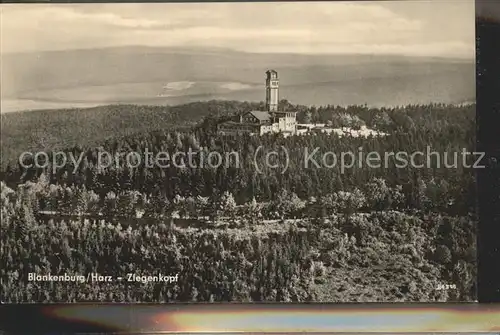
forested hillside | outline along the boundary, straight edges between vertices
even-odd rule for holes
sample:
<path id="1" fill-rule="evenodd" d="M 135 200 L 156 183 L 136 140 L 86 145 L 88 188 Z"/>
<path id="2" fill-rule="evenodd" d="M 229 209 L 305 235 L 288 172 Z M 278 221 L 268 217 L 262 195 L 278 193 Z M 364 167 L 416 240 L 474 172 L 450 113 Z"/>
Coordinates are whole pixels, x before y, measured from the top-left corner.
<path id="1" fill-rule="evenodd" d="M 75 146 L 91 146 L 106 139 L 132 134 L 183 127 L 190 127 L 208 115 L 216 116 L 236 113 L 239 109 L 246 110 L 258 107 L 259 104 L 242 103 L 233 101 L 208 101 L 176 106 L 113 105 L 81 109 L 43 110 L 4 114 L 1 115 L 2 131 L 1 137 L 2 143 L 2 166 L 5 167 L 8 162 L 16 163 L 21 152 L 28 151 L 65 149 Z"/>
<path id="2" fill-rule="evenodd" d="M 379 152 L 425 152 L 429 146 L 435 152 L 449 155 L 448 165 L 453 165 L 453 153 L 475 150 L 475 106 L 419 105 L 388 109 L 375 109 L 362 106 L 341 107 L 331 106 L 316 107 L 294 106 L 283 100 L 281 108 L 299 110 L 299 121 L 328 122 L 336 126 L 357 126 L 363 124 L 390 134 L 383 137 L 358 138 L 327 135 L 283 137 L 279 135 L 230 137 L 214 134 L 210 128 L 214 116 L 226 115 L 242 109 L 260 107 L 242 103 L 215 102 L 180 106 L 177 112 L 134 114 L 135 123 L 116 122 L 108 133 L 102 130 L 112 124 L 103 123 L 98 130 L 82 120 L 81 142 L 71 131 L 59 132 L 57 145 L 50 143 L 43 148 L 49 151 L 65 147 L 66 152 L 84 156 L 78 167 L 68 164 L 54 172 L 52 164 L 42 169 L 24 168 L 14 163 L 6 164 L 2 176 L 2 222 L 0 274 L 3 287 L 0 300 L 9 302 L 32 301 L 141 301 L 145 302 L 182 301 L 451 301 L 475 299 L 476 248 L 475 215 L 475 178 L 473 169 L 462 166 L 460 157 L 457 165 L 447 167 L 419 158 L 422 167 L 397 167 L 393 161 L 377 169 L 364 166 L 319 168 L 303 166 L 303 150 L 318 148 L 320 152 Z M 104 168 L 97 166 L 99 153 L 186 152 L 190 150 L 240 154 L 241 165 L 197 168 L 132 166 L 122 163 Z M 179 275 L 179 283 L 47 283 L 26 281 L 29 272 L 59 274 L 86 274 L 92 272 L 115 276 L 133 273 L 148 275 L 160 273 Z M 287 170 L 266 167 L 260 154 L 254 162 L 255 152 L 261 146 L 265 151 L 286 149 L 289 161 Z M 10 152 L 11 157 L 36 147 L 18 135 Z M 194 122 L 188 115 L 208 116 L 188 130 L 171 127 Z M 148 131 L 136 122 L 145 117 L 151 126 Z M 117 116 L 132 107 L 115 105 Z M 176 223 L 190 219 L 196 224 L 181 226 Z M 445 283 L 457 288 L 440 290 Z"/>

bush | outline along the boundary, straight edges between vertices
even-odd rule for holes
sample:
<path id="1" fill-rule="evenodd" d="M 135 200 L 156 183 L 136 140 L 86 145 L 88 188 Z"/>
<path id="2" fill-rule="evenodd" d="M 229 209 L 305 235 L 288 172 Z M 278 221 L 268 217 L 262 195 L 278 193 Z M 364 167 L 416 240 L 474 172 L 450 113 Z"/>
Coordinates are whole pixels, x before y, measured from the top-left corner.
<path id="1" fill-rule="evenodd" d="M 450 250 L 447 246 L 443 245 L 438 245 L 435 251 L 434 256 L 437 263 L 445 265 L 451 263 L 452 259 L 452 255 Z"/>

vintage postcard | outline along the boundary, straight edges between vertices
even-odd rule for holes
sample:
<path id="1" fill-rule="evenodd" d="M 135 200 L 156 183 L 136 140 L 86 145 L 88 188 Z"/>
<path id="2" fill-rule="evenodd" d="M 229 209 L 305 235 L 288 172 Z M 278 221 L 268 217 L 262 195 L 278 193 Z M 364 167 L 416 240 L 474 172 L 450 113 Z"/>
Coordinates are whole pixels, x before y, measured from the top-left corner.
<path id="1" fill-rule="evenodd" d="M 13 4 L 1 6 L 1 229 L 0 300 L 5 303 L 52 302 L 452 302 L 476 300 L 476 169 L 481 167 L 481 153 L 476 153 L 474 1 L 444 1 L 83 4 Z"/>

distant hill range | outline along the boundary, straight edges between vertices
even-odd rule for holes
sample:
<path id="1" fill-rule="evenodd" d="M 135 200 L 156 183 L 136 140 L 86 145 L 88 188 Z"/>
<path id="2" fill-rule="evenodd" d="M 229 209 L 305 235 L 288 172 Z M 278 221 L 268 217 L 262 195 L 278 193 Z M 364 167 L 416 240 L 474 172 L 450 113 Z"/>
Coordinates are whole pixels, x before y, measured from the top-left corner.
<path id="1" fill-rule="evenodd" d="M 264 71 L 270 68 L 276 69 L 280 77 L 280 95 L 295 104 L 316 105 L 332 105 L 365 104 L 377 106 L 435 102 L 458 103 L 475 100 L 475 60 L 468 60 L 390 56 L 344 55 L 260 54 L 213 48 L 174 48 L 120 47 L 99 49 L 56 51 L 36 53 L 3 54 L 1 58 L 2 66 L 2 113 L 30 109 L 82 107 L 106 104 L 123 104 L 173 105 L 197 101 L 214 99 L 248 101 L 264 101 Z"/>

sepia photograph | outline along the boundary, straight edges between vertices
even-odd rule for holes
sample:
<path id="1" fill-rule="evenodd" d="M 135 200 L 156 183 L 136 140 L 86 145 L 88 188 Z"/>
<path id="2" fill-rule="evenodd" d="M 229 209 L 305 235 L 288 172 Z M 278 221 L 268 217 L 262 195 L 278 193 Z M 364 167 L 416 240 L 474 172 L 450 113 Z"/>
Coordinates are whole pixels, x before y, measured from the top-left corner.
<path id="1" fill-rule="evenodd" d="M 484 154 L 476 152 L 475 33 L 474 0 L 399 1 L 89 4 L 5 4 L 0 7 L 1 150 L 0 299 L 2 303 L 134 302 L 139 303 L 233 302 L 471 302 L 477 301 L 477 192 L 475 175 Z"/>

